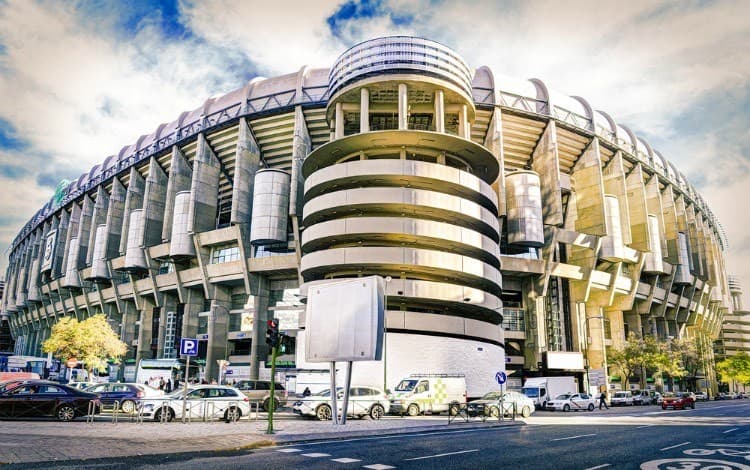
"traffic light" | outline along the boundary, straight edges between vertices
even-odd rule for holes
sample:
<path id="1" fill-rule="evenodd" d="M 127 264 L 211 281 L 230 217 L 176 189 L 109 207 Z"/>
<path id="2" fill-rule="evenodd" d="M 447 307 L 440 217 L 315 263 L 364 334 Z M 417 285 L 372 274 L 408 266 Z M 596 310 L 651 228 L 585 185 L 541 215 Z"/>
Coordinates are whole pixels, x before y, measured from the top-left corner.
<path id="1" fill-rule="evenodd" d="M 277 318 L 267 320 L 267 329 L 266 344 L 271 348 L 279 346 L 279 329 L 278 331 L 279 322 Z"/>

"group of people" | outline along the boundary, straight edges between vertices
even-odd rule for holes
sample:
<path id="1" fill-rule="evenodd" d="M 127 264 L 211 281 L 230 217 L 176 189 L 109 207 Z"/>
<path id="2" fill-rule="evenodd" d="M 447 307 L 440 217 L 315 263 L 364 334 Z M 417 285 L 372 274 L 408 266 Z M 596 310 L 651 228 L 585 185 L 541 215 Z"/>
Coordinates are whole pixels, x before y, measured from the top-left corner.
<path id="1" fill-rule="evenodd" d="M 145 381 L 145 385 L 147 385 L 153 388 L 164 391 L 166 393 L 171 393 L 173 389 L 176 389 L 179 385 L 177 381 L 173 384 L 171 379 L 168 377 L 166 381 L 163 377 L 152 377 Z"/>

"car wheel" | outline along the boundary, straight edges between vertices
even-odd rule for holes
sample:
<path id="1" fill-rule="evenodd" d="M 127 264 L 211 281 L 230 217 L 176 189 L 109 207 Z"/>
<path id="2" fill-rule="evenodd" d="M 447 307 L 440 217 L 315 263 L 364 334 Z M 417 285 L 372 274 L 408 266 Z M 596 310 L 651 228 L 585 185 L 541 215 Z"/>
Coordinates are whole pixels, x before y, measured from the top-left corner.
<path id="1" fill-rule="evenodd" d="M 565 404 L 563 408 L 564 413 L 565 412 L 569 412 L 570 410 L 570 406 L 567 404 Z"/>
<path id="2" fill-rule="evenodd" d="M 231 407 L 225 411 L 224 419 L 227 423 L 232 422 L 238 421 L 241 417 L 242 413 L 240 409 L 236 407 Z"/>
<path id="3" fill-rule="evenodd" d="M 56 412 L 56 416 L 58 420 L 63 421 L 72 421 L 75 417 L 75 410 L 72 406 L 64 404 L 59 407 Z"/>
<path id="4" fill-rule="evenodd" d="M 662 404 L 662 409 L 665 410 L 667 409 L 667 407 L 663 405 Z"/>
<path id="5" fill-rule="evenodd" d="M 588 406 L 588 411 L 593 412 L 595 407 L 593 403 L 590 403 Z"/>
<path id="6" fill-rule="evenodd" d="M 167 422 L 171 422 L 174 418 L 174 413 L 170 408 L 166 413 L 165 419 Z M 162 415 L 163 409 L 159 409 L 155 412 L 154 416 L 154 420 L 157 421 L 162 421 Z"/>
<path id="7" fill-rule="evenodd" d="M 377 420 L 381 419 L 382 417 L 385 413 L 384 407 L 380 404 L 376 404 L 371 407 L 369 414 L 372 419 Z"/>
<path id="8" fill-rule="evenodd" d="M 489 412 L 489 416 L 493 418 L 498 418 L 500 414 L 499 410 L 498 408 L 493 406 L 493 407 L 490 408 Z"/>
<path id="9" fill-rule="evenodd" d="M 134 412 L 136 407 L 134 402 L 131 400 L 124 400 L 120 406 L 120 409 L 123 413 L 130 414 Z"/>
<path id="10" fill-rule="evenodd" d="M 532 412 L 530 407 L 528 406 L 524 406 L 521 411 L 521 416 L 524 418 L 528 418 L 531 414 Z"/>
<path id="11" fill-rule="evenodd" d="M 457 416 L 460 412 L 460 405 L 458 404 L 452 404 L 449 409 L 449 412 L 450 416 Z"/>
<path id="12" fill-rule="evenodd" d="M 265 399 L 263 403 L 263 407 L 264 411 L 268 412 L 270 408 L 270 397 Z M 279 406 L 279 400 L 275 398 L 274 399 L 274 408 L 273 406 L 274 411 L 278 410 Z"/>
<path id="13" fill-rule="evenodd" d="M 319 406 L 316 410 L 316 415 L 319 420 L 330 420 L 332 416 L 332 412 L 330 406 L 329 406 L 325 404 Z"/>
<path id="14" fill-rule="evenodd" d="M 418 416 L 420 413 L 419 406 L 413 403 L 408 406 L 407 410 L 407 414 L 410 416 Z"/>

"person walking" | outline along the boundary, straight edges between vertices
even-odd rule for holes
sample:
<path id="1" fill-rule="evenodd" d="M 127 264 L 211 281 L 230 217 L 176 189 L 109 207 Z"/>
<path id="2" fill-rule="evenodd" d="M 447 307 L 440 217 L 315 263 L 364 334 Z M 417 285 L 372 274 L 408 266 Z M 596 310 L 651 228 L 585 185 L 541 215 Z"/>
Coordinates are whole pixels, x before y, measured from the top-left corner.
<path id="1" fill-rule="evenodd" d="M 599 398 L 600 399 L 599 404 L 599 410 L 601 410 L 603 405 L 606 409 L 609 409 L 608 404 L 607 406 L 606 400 L 607 396 L 606 391 L 602 391 Z"/>
<path id="2" fill-rule="evenodd" d="M 165 384 L 165 390 L 164 388 L 165 393 L 171 393 L 172 391 L 172 385 L 171 378 L 168 378 Z"/>
<path id="3" fill-rule="evenodd" d="M 303 397 L 307 397 L 311 395 L 311 391 L 310 391 L 309 387 L 306 387 L 302 395 Z"/>

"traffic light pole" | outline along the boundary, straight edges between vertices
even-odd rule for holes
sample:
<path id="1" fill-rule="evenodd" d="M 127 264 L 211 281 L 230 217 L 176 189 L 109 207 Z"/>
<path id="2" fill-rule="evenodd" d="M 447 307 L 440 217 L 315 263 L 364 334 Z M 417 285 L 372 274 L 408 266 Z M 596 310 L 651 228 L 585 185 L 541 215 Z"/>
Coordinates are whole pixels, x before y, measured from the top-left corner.
<path id="1" fill-rule="evenodd" d="M 273 425 L 273 417 L 275 405 L 275 374 L 276 360 L 278 348 L 277 346 L 273 346 L 272 350 L 271 361 L 271 374 L 270 393 L 268 415 L 268 424 L 266 434 L 274 434 Z"/>

